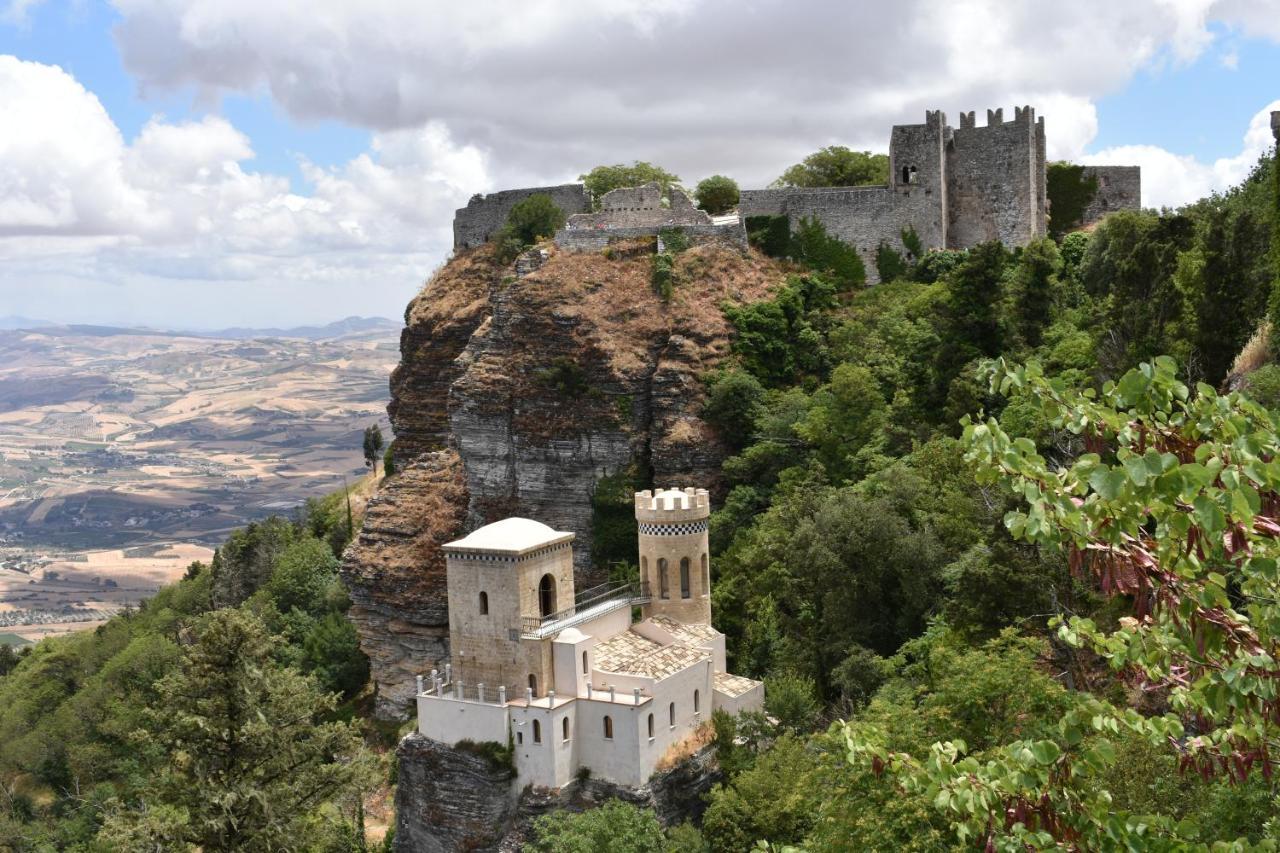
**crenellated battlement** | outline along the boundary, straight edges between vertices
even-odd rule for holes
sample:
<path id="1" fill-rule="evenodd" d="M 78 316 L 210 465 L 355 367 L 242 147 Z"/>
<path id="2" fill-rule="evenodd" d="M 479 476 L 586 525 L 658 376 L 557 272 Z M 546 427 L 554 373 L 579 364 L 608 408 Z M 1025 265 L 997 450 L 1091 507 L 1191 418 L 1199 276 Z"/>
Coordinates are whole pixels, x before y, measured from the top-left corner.
<path id="1" fill-rule="evenodd" d="M 705 519 L 710 515 L 710 503 L 708 490 L 690 487 L 680 489 L 674 488 L 652 492 L 648 490 L 635 493 L 635 516 L 638 521 L 654 523 L 667 523 Z"/>

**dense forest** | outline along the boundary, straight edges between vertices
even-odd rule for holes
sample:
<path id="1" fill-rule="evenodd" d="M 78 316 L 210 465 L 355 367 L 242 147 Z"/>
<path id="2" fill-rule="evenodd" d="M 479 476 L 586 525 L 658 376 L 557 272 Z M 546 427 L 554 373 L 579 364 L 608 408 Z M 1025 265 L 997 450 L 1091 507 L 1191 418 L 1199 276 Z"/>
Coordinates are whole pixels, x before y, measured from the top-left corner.
<path id="1" fill-rule="evenodd" d="M 1274 783 L 1277 597 L 1280 375 L 1266 318 L 1280 313 L 1280 173 L 1267 157 L 1239 187 L 1175 211 L 1116 212 L 1090 233 L 1075 231 L 1012 250 L 993 242 L 962 252 L 893 251 L 876 253 L 883 284 L 866 289 L 861 259 L 810 222 L 788 235 L 766 220 L 747 223 L 756 249 L 785 259 L 792 273 L 769 300 L 726 310 L 737 332 L 730 366 L 708 377 L 705 416 L 734 451 L 722 468 L 728 495 L 712 517 L 714 613 L 728 639 L 729 669 L 766 679 L 766 713 L 713 719 L 723 783 L 712 792 L 702 825 L 660 829 L 654 815 L 622 804 L 540 818 L 532 848 L 541 851 L 873 850 L 1186 849 L 1239 840 L 1237 850 L 1280 841 L 1280 805 Z M 357 522 L 341 493 L 236 533 L 207 565 L 96 631 L 43 642 L 18 656 L 0 651 L 0 850 L 366 850 L 363 797 L 394 779 L 385 754 L 397 735 L 367 720 L 367 666 L 344 612 L 336 561 Z M 606 565 L 627 559 L 635 539 L 617 536 L 617 551 L 592 555 Z M 680 288 L 657 258 L 654 287 Z M 629 507 L 625 488 L 597 495 Z"/>

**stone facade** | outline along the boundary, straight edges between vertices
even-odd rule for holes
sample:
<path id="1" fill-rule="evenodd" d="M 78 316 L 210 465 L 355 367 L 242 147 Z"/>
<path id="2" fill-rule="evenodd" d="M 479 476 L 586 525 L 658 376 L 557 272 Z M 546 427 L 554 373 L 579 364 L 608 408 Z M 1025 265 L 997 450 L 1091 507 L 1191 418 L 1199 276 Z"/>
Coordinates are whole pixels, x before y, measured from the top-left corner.
<path id="1" fill-rule="evenodd" d="M 635 494 L 635 512 L 638 524 L 641 576 L 651 592 L 649 603 L 642 608 L 642 616 L 667 616 L 679 622 L 711 624 L 711 616 L 708 538 L 709 500 L 705 490 L 700 490 L 683 501 L 656 498 L 649 490 Z"/>
<path id="2" fill-rule="evenodd" d="M 1094 197 L 1083 213 L 1082 224 L 1088 224 L 1098 221 L 1112 211 L 1139 208 L 1141 191 L 1140 166 L 1086 166 L 1083 175 L 1094 177 L 1097 181 L 1097 188 Z"/>
<path id="3" fill-rule="evenodd" d="M 547 194 L 568 216 L 590 210 L 590 200 L 582 184 L 566 184 L 557 186 L 514 189 L 488 194 L 477 194 L 472 197 L 466 207 L 456 210 L 454 221 L 454 249 L 470 248 L 484 244 L 500 229 L 505 225 L 511 208 L 518 202 L 534 194 Z"/>
<path id="4" fill-rule="evenodd" d="M 1015 108 L 1013 120 L 1005 122 L 1002 109 L 988 110 L 986 126 L 978 126 L 973 112 L 961 114 L 959 128 L 949 126 L 942 111 L 927 111 L 924 124 L 893 126 L 890 143 L 890 184 L 879 186 L 823 188 L 778 188 L 742 191 L 739 211 L 742 217 L 787 215 L 793 229 L 802 218 L 815 218 L 833 235 L 855 247 L 863 258 L 870 283 L 877 281 L 875 255 L 881 242 L 904 254 L 903 231 L 914 230 L 925 249 L 964 249 L 994 239 L 1011 246 L 1021 246 L 1046 233 L 1048 212 L 1044 123 L 1030 106 Z M 1138 207 L 1138 167 L 1105 167 L 1108 178 L 1114 177 L 1114 190 L 1099 195 L 1107 210 Z"/>
<path id="5" fill-rule="evenodd" d="M 599 211 L 572 215 L 554 238 L 558 246 L 569 251 L 586 252 L 600 250 L 615 242 L 637 238 L 657 236 L 666 229 L 677 228 L 689 238 L 691 243 L 722 242 L 742 249 L 746 248 L 746 233 L 740 220 L 730 217 L 718 222 L 697 207 L 679 187 L 670 188 L 665 204 L 661 187 L 655 182 L 640 187 L 618 188 L 603 195 Z"/>

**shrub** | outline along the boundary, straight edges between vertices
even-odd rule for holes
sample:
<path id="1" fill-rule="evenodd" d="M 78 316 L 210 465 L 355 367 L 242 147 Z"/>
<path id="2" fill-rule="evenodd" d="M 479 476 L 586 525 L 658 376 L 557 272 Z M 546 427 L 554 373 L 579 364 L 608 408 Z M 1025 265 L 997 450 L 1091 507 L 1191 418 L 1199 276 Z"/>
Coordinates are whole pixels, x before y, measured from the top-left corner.
<path id="1" fill-rule="evenodd" d="M 1095 197 L 1098 186 L 1098 179 L 1092 175 L 1085 176 L 1085 166 L 1061 162 L 1048 164 L 1046 190 L 1051 212 L 1048 230 L 1051 237 L 1058 239 L 1081 224 L 1085 210 Z"/>
<path id="2" fill-rule="evenodd" d="M 654 254 L 652 277 L 652 282 L 660 298 L 665 302 L 670 300 L 673 294 L 674 280 L 674 258 L 670 251 Z"/>
<path id="3" fill-rule="evenodd" d="M 766 679 L 765 688 L 765 712 L 777 720 L 780 729 L 797 734 L 804 734 L 813 730 L 819 721 L 821 710 L 814 679 L 790 673 L 783 673 Z"/>
<path id="4" fill-rule="evenodd" d="M 659 236 L 664 252 L 674 256 L 688 249 L 691 244 L 691 238 L 684 230 L 674 227 L 660 229 Z"/>
<path id="5" fill-rule="evenodd" d="M 779 186 L 814 187 L 850 186 L 888 183 L 889 171 L 889 159 L 887 155 L 855 151 L 843 146 L 829 146 L 809 155 L 802 162 L 787 169 L 774 184 Z"/>
<path id="6" fill-rule="evenodd" d="M 639 186 L 656 181 L 661 187 L 665 198 L 671 187 L 679 183 L 679 177 L 655 165 L 641 161 L 636 161 L 631 165 L 619 164 L 598 166 L 579 177 L 591 198 L 594 206 L 598 207 L 601 197 L 606 193 L 614 189 Z"/>
<path id="7" fill-rule="evenodd" d="M 917 261 L 923 258 L 925 254 L 922 241 L 913 226 L 909 225 L 900 232 L 901 239 L 904 247 L 907 250 L 910 260 Z"/>
<path id="8" fill-rule="evenodd" d="M 394 439 L 387 447 L 384 453 L 383 461 L 384 475 L 388 477 L 394 475 L 396 471 L 393 447 L 394 445 Z"/>
<path id="9" fill-rule="evenodd" d="M 952 250 L 934 250 L 926 253 L 923 257 L 919 258 L 914 268 L 912 277 L 915 281 L 928 284 L 934 283 L 959 266 L 965 256 L 964 251 Z"/>
<path id="10" fill-rule="evenodd" d="M 523 246 L 531 245 L 540 239 L 551 236 L 565 223 L 566 215 L 546 193 L 535 193 L 516 203 L 509 212 L 505 229 L 509 235 L 519 240 Z"/>
<path id="11" fill-rule="evenodd" d="M 749 373 L 737 369 L 718 372 L 708 381 L 708 393 L 703 412 L 704 419 L 717 430 L 723 440 L 737 451 L 749 443 L 755 432 L 757 420 L 765 414 L 764 400 L 765 390 L 758 380 Z"/>
<path id="12" fill-rule="evenodd" d="M 747 230 L 749 243 L 769 257 L 779 258 L 786 257 L 790 250 L 791 240 L 789 218 L 783 214 L 775 216 L 753 216 L 745 218 L 745 226 Z"/>
<path id="13" fill-rule="evenodd" d="M 739 204 L 740 192 L 737 183 L 730 178 L 720 175 L 716 175 L 705 179 L 698 184 L 695 190 L 695 196 L 698 206 L 710 214 L 715 215 L 721 214 L 733 209 Z"/>
<path id="14" fill-rule="evenodd" d="M 908 271 L 908 264 L 899 252 L 894 249 L 886 242 L 882 241 L 877 247 L 876 256 L 876 266 L 881 282 L 888 282 L 905 278 Z"/>
<path id="15" fill-rule="evenodd" d="M 844 292 L 863 285 L 866 279 L 865 265 L 855 249 L 837 238 L 830 236 L 821 222 L 814 218 L 801 218 L 791 242 L 790 256 L 814 270 L 825 274 L 836 285 L 837 291 Z"/>

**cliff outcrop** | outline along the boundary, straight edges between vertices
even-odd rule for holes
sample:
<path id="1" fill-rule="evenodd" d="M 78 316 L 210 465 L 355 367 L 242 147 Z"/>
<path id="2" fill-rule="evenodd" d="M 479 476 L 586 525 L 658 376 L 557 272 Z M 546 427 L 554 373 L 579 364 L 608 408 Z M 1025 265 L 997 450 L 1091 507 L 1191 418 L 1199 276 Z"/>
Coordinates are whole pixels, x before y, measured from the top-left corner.
<path id="1" fill-rule="evenodd" d="M 600 478 L 622 474 L 641 484 L 676 482 L 715 486 L 725 449 L 700 417 L 704 377 L 728 355 L 732 331 L 720 308 L 724 302 L 745 303 L 765 298 L 783 273 L 770 259 L 715 245 L 696 246 L 677 256 L 674 296 L 664 303 L 651 285 L 653 241 L 613 246 L 601 253 L 570 253 L 550 246 L 539 267 L 518 278 L 512 266 L 496 264 L 490 246 L 460 251 L 408 306 L 389 412 L 395 435 L 394 453 L 401 472 L 389 478 L 344 561 L 344 577 L 353 590 L 353 615 L 379 691 L 378 715 L 389 717 L 406 713 L 414 677 L 447 657 L 444 569 L 437 545 L 482 524 L 518 513 L 576 533 L 575 566 L 579 590 L 603 579 L 591 563 L 593 496 Z"/>

